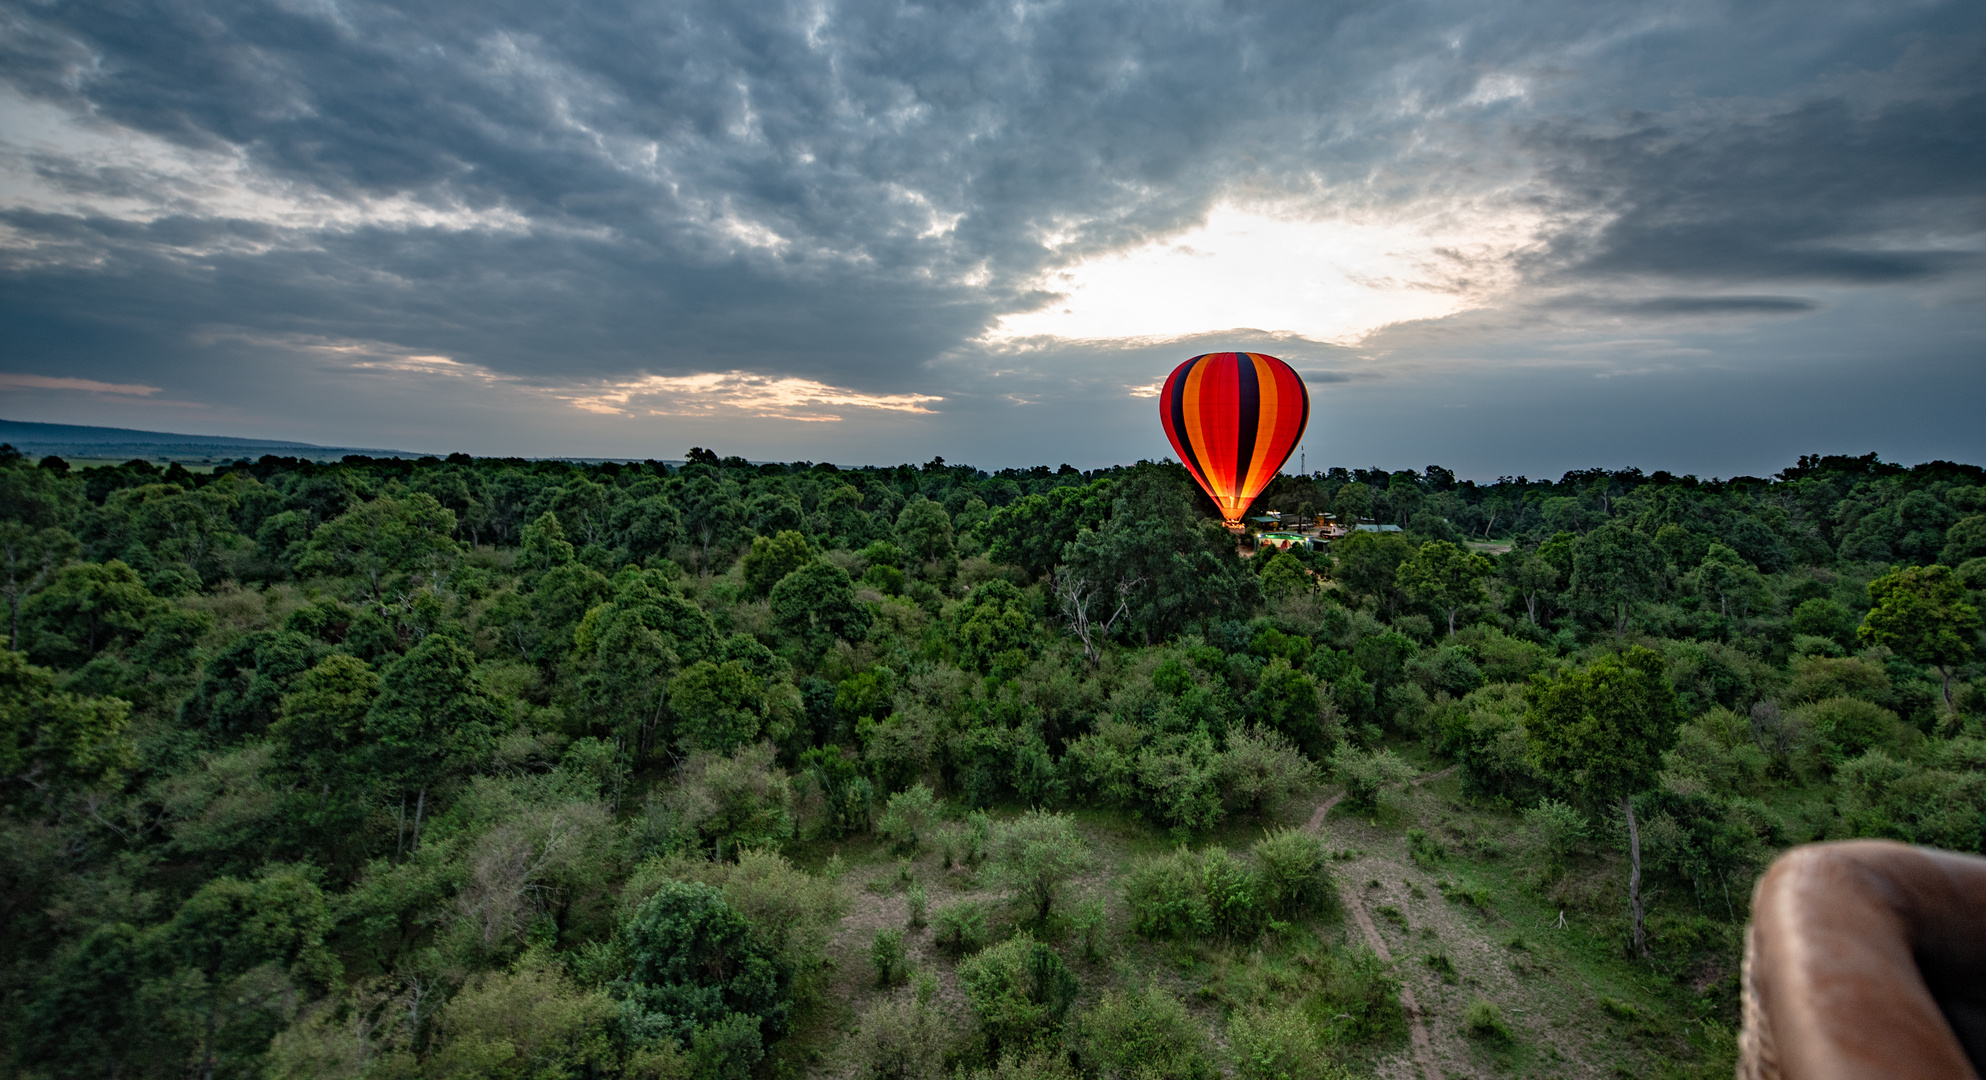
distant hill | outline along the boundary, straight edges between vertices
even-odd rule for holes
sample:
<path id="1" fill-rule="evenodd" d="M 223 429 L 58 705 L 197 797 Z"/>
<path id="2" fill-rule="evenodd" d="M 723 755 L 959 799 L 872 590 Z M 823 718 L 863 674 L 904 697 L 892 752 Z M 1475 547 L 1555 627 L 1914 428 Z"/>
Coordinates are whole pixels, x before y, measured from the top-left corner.
<path id="1" fill-rule="evenodd" d="M 317 460 L 337 460 L 351 453 L 375 457 L 420 457 L 419 453 L 393 449 L 327 446 L 297 442 L 157 432 L 130 429 L 0 420 L 0 439 L 31 458 L 54 454 L 68 459 L 103 459 L 123 461 L 135 458 L 189 462 L 226 461 L 270 455 Z"/>

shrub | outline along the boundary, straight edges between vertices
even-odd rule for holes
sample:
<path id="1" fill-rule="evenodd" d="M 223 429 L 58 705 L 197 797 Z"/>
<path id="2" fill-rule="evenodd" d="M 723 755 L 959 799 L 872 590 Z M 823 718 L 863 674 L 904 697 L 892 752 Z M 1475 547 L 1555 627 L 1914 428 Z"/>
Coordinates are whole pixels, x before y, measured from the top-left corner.
<path id="1" fill-rule="evenodd" d="M 1201 883 L 1209 918 L 1215 933 L 1224 938 L 1234 939 L 1252 936 L 1260 919 L 1255 876 L 1250 869 L 1225 848 L 1211 847 L 1201 853 Z"/>
<path id="2" fill-rule="evenodd" d="M 1331 895 L 1330 877 L 1326 868 L 1327 856 L 1320 838 L 1297 828 L 1284 828 L 1268 834 L 1252 846 L 1251 853 L 1258 867 L 1260 903 L 1271 916 L 1287 919 L 1312 914 L 1323 909 Z"/>
<path id="3" fill-rule="evenodd" d="M 1316 784 L 1318 767 L 1278 731 L 1256 727 L 1230 729 L 1226 737 L 1226 751 L 1220 759 L 1220 776 L 1225 799 L 1234 809 L 1266 818 L 1292 797 Z"/>
<path id="4" fill-rule="evenodd" d="M 996 1052 L 1021 1048 L 1053 1039 L 1078 991 L 1077 980 L 1053 950 L 1023 931 L 1006 941 L 981 950 L 960 964 L 957 976 L 980 1023 L 990 1049 Z"/>
<path id="5" fill-rule="evenodd" d="M 745 918 L 762 941 L 771 946 L 795 972 L 795 996 L 818 989 L 826 962 L 827 943 L 849 904 L 843 886 L 831 876 L 815 876 L 792 866 L 781 854 L 746 849 L 734 864 L 681 856 L 648 861 L 636 870 L 623 890 L 625 910 L 632 910 L 667 881 L 698 881 L 721 890 L 726 903 Z"/>
<path id="6" fill-rule="evenodd" d="M 1161 1077 L 1179 1080 L 1210 1080 L 1216 1074 L 1204 1031 L 1178 1000 L 1154 986 L 1138 993 L 1111 991 L 1078 1018 L 1073 1042 L 1079 1070 L 1086 1074 L 1123 1077 Z"/>
<path id="7" fill-rule="evenodd" d="M 1077 1080 L 1077 1075 L 1069 1064 L 1067 1054 L 1049 1046 L 1035 1049 L 1013 1052 L 1001 1057 L 992 1068 L 976 1069 L 968 1072 L 962 1068 L 955 1076 L 959 1080 Z"/>
<path id="8" fill-rule="evenodd" d="M 925 994 L 898 993 L 879 1001 L 862 1015 L 853 1042 L 853 1055 L 863 1080 L 946 1080 L 945 1059 L 955 1043 L 955 1024 L 938 1010 Z"/>
<path id="9" fill-rule="evenodd" d="M 1445 953 L 1437 952 L 1426 955 L 1425 960 L 1426 965 L 1437 973 L 1444 981 L 1452 984 L 1457 981 L 1457 973 L 1452 961 Z"/>
<path id="10" fill-rule="evenodd" d="M 935 943 L 942 949 L 959 956 L 975 952 L 984 947 L 987 939 L 987 918 L 985 909 L 979 902 L 960 901 L 937 908 L 932 916 L 936 927 Z"/>
<path id="11" fill-rule="evenodd" d="M 1572 854 L 1585 834 L 1587 824 L 1585 816 L 1570 805 L 1554 799 L 1545 799 L 1536 806 L 1523 812 L 1524 821 L 1534 843 L 1554 860 L 1563 860 Z"/>
<path id="12" fill-rule="evenodd" d="M 876 974 L 878 986 L 889 987 L 901 984 L 908 979 L 909 967 L 904 940 L 904 931 L 900 929 L 885 929 L 877 932 L 873 938 L 870 953 L 871 962 Z"/>
<path id="13" fill-rule="evenodd" d="M 1406 835 L 1410 856 L 1417 865 L 1429 867 L 1440 861 L 1447 854 L 1440 843 L 1424 831 L 1419 829 L 1409 829 Z"/>
<path id="14" fill-rule="evenodd" d="M 1345 789 L 1347 802 L 1357 809 L 1370 811 L 1376 808 L 1380 793 L 1385 787 L 1404 782 L 1415 775 L 1415 769 L 1390 750 L 1362 751 L 1348 744 L 1339 748 L 1330 759 L 1334 773 Z"/>
<path id="15" fill-rule="evenodd" d="M 1046 922 L 1055 898 L 1068 879 L 1088 868 L 1093 861 L 1089 845 L 1076 830 L 1074 819 L 1065 814 L 1031 810 L 1015 819 L 1001 823 L 992 830 L 991 852 L 997 880 L 1034 908 L 1037 919 Z"/>
<path id="16" fill-rule="evenodd" d="M 1497 1045 L 1507 1045 L 1513 1041 L 1512 1033 L 1504 1021 L 1499 1010 L 1495 1004 L 1485 999 L 1477 998 L 1467 1009 L 1464 1016 L 1464 1029 L 1470 1038 Z"/>
<path id="17" fill-rule="evenodd" d="M 899 850 L 915 851 L 928 831 L 935 804 L 933 793 L 928 786 L 920 783 L 890 796 L 885 812 L 878 824 L 878 830 L 893 841 Z"/>
<path id="18" fill-rule="evenodd" d="M 1902 726 L 1893 712 L 1859 698 L 1840 696 L 1802 707 L 1801 711 L 1820 740 L 1823 752 L 1831 763 L 1838 763 L 1878 747 L 1888 748 L 1895 745 Z"/>
<path id="19" fill-rule="evenodd" d="M 921 883 L 913 883 L 906 896 L 907 926 L 913 930 L 926 926 L 926 913 L 928 900 L 926 891 Z"/>
<path id="20" fill-rule="evenodd" d="M 1107 928 L 1105 905 L 1101 899 L 1088 899 L 1076 905 L 1071 917 L 1071 926 L 1076 938 L 1078 950 L 1083 959 L 1092 961 L 1100 959 L 1105 955 L 1104 947 Z"/>
<path id="21" fill-rule="evenodd" d="M 1166 855 L 1141 859 L 1134 865 L 1125 882 L 1126 900 L 1132 912 L 1134 930 L 1142 936 L 1177 940 L 1204 936 L 1212 932 L 1212 921 L 1202 889 L 1199 860 L 1182 848 Z"/>
<path id="22" fill-rule="evenodd" d="M 1237 1010 L 1228 1023 L 1228 1042 L 1236 1067 L 1237 1080 L 1347 1080 L 1350 1074 L 1330 1061 L 1325 1040 L 1298 1006 L 1285 1005 L 1263 1009 Z"/>
<path id="23" fill-rule="evenodd" d="M 617 1064 L 611 1032 L 620 1010 L 604 993 L 576 988 L 550 955 L 533 949 L 511 971 L 477 974 L 447 1005 L 437 1021 L 437 1048 L 426 1066 L 434 1077 L 519 1078 L 616 1070 Z"/>

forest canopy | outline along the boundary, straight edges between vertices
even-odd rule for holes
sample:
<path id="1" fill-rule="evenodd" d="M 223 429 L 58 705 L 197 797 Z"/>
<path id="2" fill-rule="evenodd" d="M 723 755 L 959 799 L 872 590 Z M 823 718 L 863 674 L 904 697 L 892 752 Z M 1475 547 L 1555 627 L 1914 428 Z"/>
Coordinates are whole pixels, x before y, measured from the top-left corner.
<path id="1" fill-rule="evenodd" d="M 81 469 L 0 449 L 0 562 L 9 647 L 0 658 L 0 1023 L 19 1076 L 743 1076 L 818 1069 L 822 1045 L 845 1042 L 861 1075 L 1213 1073 L 1222 1052 L 1294 1053 L 1335 1069 L 1342 1049 L 1400 1031 L 1375 961 L 1328 953 L 1329 1023 L 1235 992 L 1208 1021 L 1157 986 L 1096 982 L 1105 938 L 1252 943 L 1329 912 L 1327 858 L 1285 812 L 1328 782 L 1370 817 L 1418 765 L 1455 768 L 1461 798 L 1536 838 L 1533 878 L 1729 1026 L 1744 898 L 1771 855 L 1804 840 L 1876 835 L 1971 852 L 1986 849 L 1986 702 L 1980 638 L 1986 576 L 1986 472 L 1977 466 L 1808 456 L 1773 477 L 1714 480 L 1604 469 L 1476 484 L 1445 470 L 1336 469 L 1276 479 L 1255 508 L 1394 524 L 1311 551 L 1244 553 L 1182 468 L 1168 461 L 1099 470 L 751 463 L 698 448 L 684 464 L 449 458 L 242 461 L 203 472 L 139 462 Z M 862 940 L 881 1002 L 844 1038 L 833 1019 L 850 961 L 832 948 L 857 898 L 843 856 L 887 863 L 971 1023 L 942 1018 L 943 995 L 909 988 L 903 938 Z M 1127 869 L 1099 863 L 1088 812 L 1167 841 Z M 926 903 L 923 866 L 1005 898 Z M 1581 900 L 1567 883 L 1626 859 L 1637 884 Z M 1580 733 L 1599 714 L 1623 734 Z"/>

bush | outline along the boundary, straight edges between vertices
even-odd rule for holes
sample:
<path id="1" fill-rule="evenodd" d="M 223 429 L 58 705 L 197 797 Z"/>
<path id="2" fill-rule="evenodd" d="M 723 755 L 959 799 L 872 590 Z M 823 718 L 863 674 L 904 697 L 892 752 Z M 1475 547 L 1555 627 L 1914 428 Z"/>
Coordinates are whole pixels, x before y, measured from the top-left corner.
<path id="1" fill-rule="evenodd" d="M 976 952 L 985 946 L 987 939 L 987 915 L 983 904 L 971 901 L 960 901 L 937 908 L 932 916 L 936 927 L 935 942 L 938 947 L 958 956 Z"/>
<path id="2" fill-rule="evenodd" d="M 1295 795 L 1316 784 L 1318 767 L 1276 730 L 1251 727 L 1231 729 L 1226 736 L 1226 751 L 1220 759 L 1220 774 L 1225 801 L 1235 810 L 1266 818 Z M 1329 741 L 1334 745 L 1337 740 L 1335 734 Z"/>
<path id="3" fill-rule="evenodd" d="M 1053 950 L 1023 931 L 1008 940 L 979 951 L 958 966 L 958 979 L 980 1022 L 990 1050 L 999 1053 L 1053 1040 L 1079 988 L 1075 977 Z"/>
<path id="4" fill-rule="evenodd" d="M 1065 814 L 1031 810 L 1017 818 L 994 827 L 991 846 L 994 872 L 1001 883 L 1033 907 L 1038 920 L 1046 922 L 1055 898 L 1069 878 L 1087 869 L 1093 861 L 1089 845 L 1076 830 L 1074 819 Z"/>
<path id="5" fill-rule="evenodd" d="M 1406 836 L 1410 856 L 1416 864 L 1425 868 L 1432 866 L 1445 857 L 1446 851 L 1440 843 L 1423 830 L 1417 829 L 1409 829 Z"/>
<path id="6" fill-rule="evenodd" d="M 1562 861 L 1571 855 L 1585 835 L 1587 823 L 1584 815 L 1568 804 L 1551 798 L 1524 812 L 1523 818 L 1533 842 L 1554 860 Z"/>
<path id="7" fill-rule="evenodd" d="M 1083 959 L 1092 961 L 1100 959 L 1105 955 L 1106 913 L 1103 901 L 1099 899 L 1089 899 L 1077 904 L 1071 916 L 1071 927 L 1076 937 L 1079 953 Z"/>
<path id="8" fill-rule="evenodd" d="M 1320 838 L 1297 828 L 1284 828 L 1268 834 L 1252 846 L 1251 853 L 1258 867 L 1260 901 L 1265 911 L 1277 918 L 1292 919 L 1322 911 L 1332 895 L 1326 853 Z"/>
<path id="9" fill-rule="evenodd" d="M 1239 939 L 1253 936 L 1260 916 L 1255 876 L 1250 869 L 1225 848 L 1206 848 L 1201 855 L 1201 884 L 1209 919 L 1214 932 L 1224 939 Z"/>
<path id="10" fill-rule="evenodd" d="M 1376 808 L 1380 793 L 1386 787 L 1407 781 L 1415 775 L 1413 767 L 1389 750 L 1363 751 L 1349 745 L 1340 747 L 1330 758 L 1333 771 L 1345 789 L 1347 802 L 1357 809 L 1368 812 Z"/>
<path id="11" fill-rule="evenodd" d="M 857 1066 L 857 1075 L 865 1080 L 946 1080 L 945 1059 L 955 1044 L 955 1023 L 936 1008 L 927 995 L 904 992 L 880 1000 L 862 1015 L 853 1042 L 853 1056 Z"/>
<path id="12" fill-rule="evenodd" d="M 1470 1038 L 1498 1045 L 1507 1045 L 1513 1041 L 1513 1034 L 1505 1023 L 1497 1006 L 1485 999 L 1477 998 L 1467 1009 L 1464 1016 L 1464 1029 Z"/>
<path id="13" fill-rule="evenodd" d="M 437 1047 L 427 1065 L 430 1076 L 520 1078 L 617 1070 L 618 1064 L 611 1032 L 620 1011 L 607 995 L 574 987 L 554 959 L 535 949 L 520 960 L 513 971 L 474 975 L 460 993 L 448 1002 L 437 1023 Z"/>
<path id="14" fill-rule="evenodd" d="M 1438 974 L 1446 982 L 1451 984 L 1457 982 L 1457 972 L 1451 959 L 1444 952 L 1437 952 L 1426 955 L 1424 959 L 1427 966 Z"/>
<path id="15" fill-rule="evenodd" d="M 1126 900 L 1132 912 L 1134 931 L 1145 937 L 1178 940 L 1207 936 L 1212 930 L 1212 921 L 1203 892 L 1198 858 L 1183 848 L 1166 855 L 1143 858 L 1134 865 L 1125 881 Z"/>
<path id="16" fill-rule="evenodd" d="M 1216 1074 L 1204 1030 L 1179 1001 L 1155 986 L 1138 993 L 1111 991 L 1078 1018 L 1073 1044 L 1080 1072 L 1101 1076 L 1209 1080 Z"/>
<path id="17" fill-rule="evenodd" d="M 1285 1005 L 1268 1008 L 1237 1010 L 1227 1024 L 1229 1048 L 1235 1063 L 1237 1080 L 1349 1080 L 1350 1074 L 1329 1059 L 1326 1041 L 1298 1006 Z"/>
<path id="18" fill-rule="evenodd" d="M 911 929 L 918 929 L 926 926 L 926 913 L 928 900 L 926 891 L 921 883 L 913 883 L 906 896 L 907 926 Z"/>
<path id="19" fill-rule="evenodd" d="M 890 796 L 885 812 L 878 824 L 878 830 L 893 841 L 899 850 L 915 851 L 929 830 L 929 824 L 935 808 L 935 800 L 930 787 L 920 783 Z"/>
<path id="20" fill-rule="evenodd" d="M 946 868 L 972 869 L 981 864 L 987 856 L 991 835 L 991 821 L 983 811 L 972 811 L 962 823 L 949 823 L 939 826 L 935 831 L 939 841 L 941 857 Z"/>
<path id="21" fill-rule="evenodd" d="M 885 988 L 901 984 L 908 979 L 909 967 L 904 940 L 904 931 L 900 929 L 885 929 L 877 932 L 873 938 L 870 953 L 871 962 L 876 974 L 877 985 Z"/>

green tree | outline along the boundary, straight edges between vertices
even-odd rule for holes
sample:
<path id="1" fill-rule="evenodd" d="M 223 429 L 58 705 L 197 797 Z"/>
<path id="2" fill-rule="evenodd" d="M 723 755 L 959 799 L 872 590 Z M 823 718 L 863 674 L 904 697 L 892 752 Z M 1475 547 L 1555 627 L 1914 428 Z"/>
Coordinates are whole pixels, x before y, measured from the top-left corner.
<path id="1" fill-rule="evenodd" d="M 402 792 L 399 820 L 404 823 L 409 795 L 413 796 L 412 842 L 406 850 L 417 850 L 430 789 L 454 775 L 477 768 L 487 760 L 494 741 L 499 704 L 476 677 L 474 655 L 450 635 L 432 633 L 384 671 L 382 691 L 367 714 L 364 727 L 385 776 L 397 783 Z M 406 836 L 403 824 L 398 838 Z"/>
<path id="2" fill-rule="evenodd" d="M 1541 601 L 1549 597 L 1557 589 L 1559 578 L 1558 571 L 1549 563 L 1535 555 L 1513 550 L 1501 558 L 1500 573 L 1506 586 L 1525 602 L 1528 621 L 1534 626 L 1539 625 L 1538 608 Z"/>
<path id="3" fill-rule="evenodd" d="M 676 721 L 676 736 L 686 749 L 726 753 L 759 737 L 766 705 L 762 681 L 736 660 L 714 663 L 705 659 L 685 669 L 674 681 L 670 690 L 670 705 Z"/>
<path id="4" fill-rule="evenodd" d="M 1340 525 L 1346 528 L 1352 528 L 1371 515 L 1374 503 L 1374 495 L 1371 487 L 1361 482 L 1351 482 L 1340 487 L 1333 498 L 1332 507 Z"/>
<path id="5" fill-rule="evenodd" d="M 1555 777 L 1593 803 L 1617 803 L 1626 815 L 1631 857 L 1629 896 L 1635 952 L 1645 954 L 1646 945 L 1640 889 L 1641 869 L 1640 839 L 1631 797 L 1653 785 L 1663 765 L 1662 755 L 1674 745 L 1683 717 L 1660 654 L 1643 647 L 1600 658 L 1583 668 L 1563 670 L 1554 677 L 1534 676 L 1526 695 L 1525 727 L 1533 763 L 1545 774 Z"/>
<path id="6" fill-rule="evenodd" d="M 1436 609 L 1445 616 L 1450 638 L 1455 634 L 1457 613 L 1465 606 L 1480 603 L 1486 598 L 1482 580 L 1494 572 L 1495 566 L 1489 559 L 1446 541 L 1432 541 L 1422 545 L 1416 553 L 1396 569 L 1396 580 L 1411 599 Z"/>
<path id="7" fill-rule="evenodd" d="M 818 654 L 828 648 L 836 638 L 859 642 L 867 637 L 870 621 L 869 611 L 855 599 L 854 586 L 846 571 L 833 563 L 816 561 L 790 573 L 772 589 L 771 607 L 775 624 L 810 653 Z"/>
<path id="8" fill-rule="evenodd" d="M 651 755 L 666 708 L 666 690 L 685 664 L 694 664 L 716 654 L 719 644 L 715 628 L 702 610 L 670 588 L 664 573 L 629 568 L 615 577 L 613 599 L 588 611 L 573 632 L 573 656 L 584 672 L 579 682 L 597 717 L 604 721 L 618 748 L 638 763 Z"/>
<path id="9" fill-rule="evenodd" d="M 149 624 L 167 608 L 166 603 L 153 595 L 130 565 L 114 559 L 106 563 L 76 563 L 62 568 L 48 587 L 27 600 L 22 609 L 25 651 L 36 660 L 61 666 L 78 666 L 104 649 L 132 644 L 145 634 Z"/>
<path id="10" fill-rule="evenodd" d="M 1947 710 L 1955 710 L 1951 681 L 1954 668 L 1975 656 L 1981 625 L 1980 611 L 1966 600 L 1965 587 L 1948 566 L 1937 565 L 1922 567 L 1899 567 L 1870 582 L 1867 588 L 1873 605 L 1857 632 L 1863 643 L 1887 646 L 1915 661 L 1938 669 Z"/>
<path id="11" fill-rule="evenodd" d="M 384 495 L 359 505 L 319 527 L 312 535 L 297 569 L 358 576 L 366 583 L 370 597 L 380 598 L 385 578 L 396 571 L 435 578 L 459 556 L 460 546 L 452 537 L 456 527 L 455 516 L 428 494 L 416 492 L 402 499 Z"/>
<path id="12" fill-rule="evenodd" d="M 1280 551 L 1267 560 L 1261 574 L 1261 589 L 1265 598 L 1273 600 L 1288 596 L 1308 594 L 1316 590 L 1318 583 L 1315 576 L 1296 555 L 1286 551 Z"/>
<path id="13" fill-rule="evenodd" d="M 1402 535 L 1388 533 L 1357 532 L 1333 545 L 1333 575 L 1357 596 L 1371 599 L 1381 609 L 1391 611 L 1395 606 L 1396 572 L 1414 553 L 1413 545 Z"/>
<path id="14" fill-rule="evenodd" d="M 323 988 L 339 975 L 339 963 L 322 942 L 333 921 L 323 895 L 307 868 L 272 865 L 251 881 L 222 877 L 208 882 L 186 900 L 159 933 L 162 949 L 176 966 L 175 976 L 147 989 L 161 1003 L 168 1023 L 194 1045 L 193 1070 L 201 1077 L 241 1070 L 255 1062 L 280 1024 L 282 1003 L 299 987 Z"/>
<path id="15" fill-rule="evenodd" d="M 997 1054 L 1053 1039 L 1077 994 L 1078 982 L 1052 948 L 1036 940 L 1024 929 L 1006 940 L 981 950 L 958 965 L 958 979 L 981 1024 L 991 1050 Z"/>
<path id="16" fill-rule="evenodd" d="M 1046 923 L 1054 901 L 1067 881 L 1091 867 L 1094 859 L 1089 845 L 1077 830 L 1072 816 L 1035 809 L 995 826 L 991 842 L 992 865 L 996 879 L 1033 906 L 1037 920 Z"/>
<path id="17" fill-rule="evenodd" d="M 1764 578 L 1732 548 L 1713 542 L 1697 567 L 1688 575 L 1688 583 L 1706 598 L 1714 596 L 1718 600 L 1720 616 L 1731 617 L 1733 607 L 1741 616 L 1764 590 Z"/>
<path id="18" fill-rule="evenodd" d="M 741 569 L 748 588 L 757 596 L 767 597 L 775 585 L 786 576 L 812 560 L 814 555 L 806 537 L 797 531 L 785 530 L 770 538 L 760 536 L 753 539 L 751 549 L 743 559 Z"/>
<path id="19" fill-rule="evenodd" d="M 1208 1080 L 1219 1075 L 1211 1056 L 1204 1028 L 1177 999 L 1154 984 L 1140 992 L 1126 993 L 1112 990 L 1078 1017 L 1072 1042 L 1083 1075 L 1123 1077 L 1163 1077 L 1169 1080 Z"/>
<path id="20" fill-rule="evenodd" d="M 363 660 L 344 654 L 332 654 L 303 675 L 295 692 L 283 696 L 279 715 L 269 733 L 285 747 L 285 754 L 305 776 L 328 786 L 334 775 L 343 769 L 346 757 L 363 745 L 367 715 L 381 691 L 381 680 Z"/>
<path id="21" fill-rule="evenodd" d="M 955 562 L 955 547 L 951 521 L 943 506 L 920 495 L 912 498 L 897 516 L 895 527 L 896 541 L 914 570 L 921 569 L 924 574 L 941 580 L 950 576 L 949 567 Z"/>
<path id="22" fill-rule="evenodd" d="M 80 549 L 75 538 L 62 529 L 52 527 L 35 529 L 16 521 L 0 521 L 0 595 L 4 595 L 9 607 L 8 648 L 18 650 L 22 647 L 20 636 L 20 614 L 22 601 L 46 586 L 63 564 L 77 555 Z"/>
<path id="23" fill-rule="evenodd" d="M 1033 577 L 1045 575 L 1054 567 L 1064 546 L 1085 529 L 1096 530 L 1110 514 L 1112 480 L 1099 479 L 1084 485 L 1064 485 L 1043 494 L 1028 495 L 993 512 L 981 529 L 992 559 L 1019 567 Z"/>
<path id="24" fill-rule="evenodd" d="M 518 960 L 510 970 L 474 974 L 437 1018 L 435 1048 L 423 1071 L 424 1075 L 451 1080 L 533 1080 L 618 1073 L 624 1062 L 612 1034 L 620 1010 L 607 994 L 575 986 L 551 954 L 534 950 Z"/>
<path id="25" fill-rule="evenodd" d="M 958 606 L 949 613 L 960 648 L 962 666 L 982 672 L 989 670 L 997 658 L 1019 655 L 1023 663 L 1036 638 L 1036 621 L 1029 608 L 1027 596 L 1005 579 L 995 579 L 975 587 Z"/>
<path id="26" fill-rule="evenodd" d="M 1195 511 L 1183 467 L 1140 465 L 1119 481 L 1111 515 L 1097 530 L 1084 530 L 1063 550 L 1057 585 L 1067 610 L 1071 593 L 1084 596 L 1085 625 L 1113 626 L 1110 614 L 1121 606 L 1126 627 L 1153 644 L 1185 629 L 1192 621 L 1209 617 L 1241 618 L 1259 595 L 1259 583 L 1243 566 L 1232 537 L 1218 523 Z"/>
<path id="27" fill-rule="evenodd" d="M 752 1059 L 743 1063 L 748 1068 L 762 1052 L 760 1038 L 784 1034 L 790 1010 L 792 969 L 713 885 L 690 881 L 667 881 L 640 905 L 617 932 L 615 944 L 626 970 L 609 990 L 624 1002 L 623 1022 L 638 1043 L 652 1044 L 668 1038 L 690 1046 L 700 1031 L 711 1031 L 735 1017 L 744 1017 L 756 1038 L 738 1041 L 727 1057 Z"/>
<path id="28" fill-rule="evenodd" d="M 1623 637 L 1629 620 L 1637 604 L 1653 597 L 1661 582 L 1662 558 L 1646 536 L 1620 520 L 1613 520 L 1579 539 L 1573 548 L 1572 588 L 1609 619 L 1618 640 Z"/>
<path id="29" fill-rule="evenodd" d="M 0 782 L 12 797 L 50 799 L 72 790 L 102 787 L 113 781 L 121 771 L 137 763 L 135 748 L 127 732 L 130 704 L 111 697 L 88 697 L 57 691 L 53 672 L 28 664 L 22 653 L 0 650 Z"/>
<path id="30" fill-rule="evenodd" d="M 573 562 L 576 556 L 576 549 L 567 539 L 561 523 L 554 512 L 547 510 L 524 528 L 517 562 L 528 575 L 534 576 Z"/>

